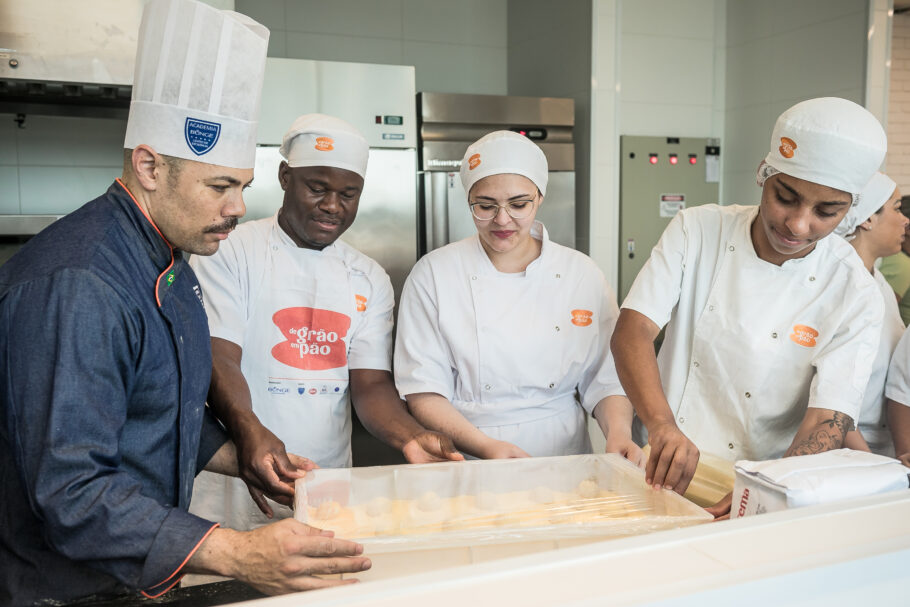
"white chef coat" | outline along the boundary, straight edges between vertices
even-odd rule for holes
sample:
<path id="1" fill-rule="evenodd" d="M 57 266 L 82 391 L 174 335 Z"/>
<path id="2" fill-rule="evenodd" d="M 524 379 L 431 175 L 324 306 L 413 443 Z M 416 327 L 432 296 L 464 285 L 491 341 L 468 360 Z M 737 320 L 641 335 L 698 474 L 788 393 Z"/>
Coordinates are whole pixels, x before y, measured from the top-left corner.
<path id="1" fill-rule="evenodd" d="M 394 363 L 397 388 L 402 395 L 428 392 L 443 395 L 473 424 L 494 439 L 509 441 L 535 456 L 586 453 L 591 450 L 583 407 L 590 412 L 603 397 L 622 393 L 609 352 L 609 342 L 618 314 L 615 296 L 591 258 L 549 240 L 543 224 L 535 222 L 530 235 L 542 241 L 541 255 L 520 274 L 504 274 L 495 269 L 476 235 L 433 251 L 420 259 L 409 275 L 401 297 Z"/>
<path id="2" fill-rule="evenodd" d="M 308 457 L 324 468 L 351 466 L 351 422 L 349 384 L 349 369 L 390 370 L 394 297 L 390 281 L 384 270 L 374 261 L 340 240 L 320 251 L 298 247 L 279 226 L 276 216 L 240 225 L 211 257 L 195 256 L 190 260 L 203 290 L 211 335 L 238 344 L 242 349 L 241 369 L 250 388 L 253 410 L 262 423 L 285 443 L 287 451 Z M 241 480 L 204 472 L 197 477 L 190 512 L 245 530 L 268 521 L 259 512 Z M 289 509 L 279 508 L 280 514 L 290 515 Z"/>
<path id="3" fill-rule="evenodd" d="M 873 269 L 873 275 L 884 304 L 884 315 L 880 340 L 877 354 L 873 364 L 869 382 L 864 395 L 862 409 L 859 418 L 858 428 L 874 453 L 894 457 L 894 448 L 887 422 L 885 403 L 885 385 L 888 369 L 892 354 L 904 331 L 904 327 L 894 291 L 878 269 Z"/>
<path id="4" fill-rule="evenodd" d="M 888 371 L 885 389 L 885 396 L 899 404 L 910 407 L 910 326 L 903 333 L 892 355 Z"/>
<path id="5" fill-rule="evenodd" d="M 808 406 L 840 411 L 857 420 L 881 332 L 883 308 L 878 288 L 852 247 L 840 237 L 824 237 L 807 256 L 775 265 L 758 258 L 749 233 L 759 207 L 705 205 L 681 211 L 671 221 L 621 306 L 635 310 L 668 329 L 657 359 L 664 391 L 679 427 L 700 450 L 733 460 L 761 460 L 781 457 L 792 442 Z M 637 440 L 645 440 L 644 428 L 636 421 Z"/>

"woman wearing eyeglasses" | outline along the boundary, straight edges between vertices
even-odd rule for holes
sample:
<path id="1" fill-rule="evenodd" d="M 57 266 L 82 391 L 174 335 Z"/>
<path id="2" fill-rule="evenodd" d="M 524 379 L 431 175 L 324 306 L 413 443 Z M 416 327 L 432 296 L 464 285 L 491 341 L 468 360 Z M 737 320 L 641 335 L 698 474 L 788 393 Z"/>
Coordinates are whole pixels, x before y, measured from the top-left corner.
<path id="1" fill-rule="evenodd" d="M 644 460 L 641 451 L 631 440 L 632 409 L 612 371 L 609 342 L 618 313 L 615 296 L 594 262 L 583 254 L 550 241 L 544 225 L 534 220 L 546 193 L 548 170 L 545 156 L 538 146 L 523 136 L 505 130 L 488 134 L 469 147 L 461 165 L 461 176 L 478 234 L 428 253 L 414 266 L 401 295 L 394 363 L 396 384 L 415 417 L 426 427 L 449 435 L 461 451 L 481 459 L 579 454 L 591 452 L 584 410 L 592 411 L 607 439 L 607 451 L 622 453 L 637 464 Z"/>

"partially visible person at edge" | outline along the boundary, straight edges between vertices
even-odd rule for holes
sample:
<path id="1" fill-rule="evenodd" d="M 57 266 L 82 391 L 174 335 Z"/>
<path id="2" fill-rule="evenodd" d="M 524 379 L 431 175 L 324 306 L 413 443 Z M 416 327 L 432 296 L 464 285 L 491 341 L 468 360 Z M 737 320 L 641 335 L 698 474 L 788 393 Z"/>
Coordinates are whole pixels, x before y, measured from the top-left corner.
<path id="1" fill-rule="evenodd" d="M 905 238 L 899 251 L 882 259 L 878 268 L 882 275 L 891 287 L 897 300 L 901 319 L 905 327 L 910 323 L 910 238 Z M 901 200 L 901 212 L 910 219 L 910 196 L 904 196 Z M 910 230 L 910 224 L 907 229 Z"/>
<path id="2" fill-rule="evenodd" d="M 528 138 L 506 130 L 487 134 L 469 147 L 461 164 L 461 179 L 470 205 L 462 211 L 473 215 L 478 234 L 430 252 L 418 261 L 407 279 L 401 298 L 394 363 L 396 384 L 418 421 L 451 437 L 456 446 L 472 456 L 486 459 L 591 453 L 585 411 L 593 414 L 607 439 L 607 448 L 638 464 L 644 463 L 641 450 L 631 439 L 632 408 L 615 377 L 608 345 L 617 314 L 616 300 L 601 271 L 588 256 L 550 241 L 545 226 L 535 218 L 545 200 L 549 166 L 542 150 Z"/>
<path id="3" fill-rule="evenodd" d="M 873 452 L 893 457 L 894 449 L 887 423 L 884 392 L 887 373 L 892 354 L 904 330 L 892 289 L 874 265 L 877 259 L 900 251 L 910 220 L 901 213 L 901 194 L 895 182 L 881 172 L 876 174 L 860 195 L 858 204 L 851 209 L 835 230 L 836 234 L 843 236 L 855 249 L 867 271 L 872 275 L 879 288 L 884 307 L 884 314 L 879 345 L 865 392 L 856 430 L 847 433 L 844 443 L 845 447 Z"/>
<path id="4" fill-rule="evenodd" d="M 884 158 L 887 137 L 878 121 L 863 107 L 840 98 L 818 98 L 796 104 L 776 119 L 769 152 L 757 170 L 762 202 L 756 206 L 698 206 L 676 214 L 624 300 L 612 341 L 618 375 L 637 413 L 636 437 L 652 446 L 645 474 L 648 483 L 684 493 L 694 473 L 701 449 L 729 460 L 764 460 L 840 448 L 858 417 L 881 333 L 883 306 L 876 283 L 851 246 L 840 237 L 827 238 L 853 206 Z M 729 515 L 730 494 L 709 511 L 719 517 Z M 664 325 L 667 334 L 657 358 L 652 343 Z"/>
<path id="5" fill-rule="evenodd" d="M 235 577 L 264 592 L 277 593 L 346 583 L 318 578 L 313 574 L 361 571 L 371 565 L 359 546 L 290 519 L 242 534 L 187 512 L 195 474 L 201 469 L 237 474 L 235 449 L 204 406 L 211 370 L 209 337 L 200 287 L 182 254 L 212 255 L 245 211 L 241 192 L 253 178 L 255 133 L 269 30 L 244 16 L 190 0 L 153 0 L 146 5 L 141 26 L 123 172 L 106 193 L 58 221 L 29 241 L 0 271 L 0 368 L 7 379 L 0 389 L 0 478 L 5 489 L 0 509 L 0 603 L 14 606 L 116 596 L 138 590 L 150 598 L 167 592 L 188 571 Z M 197 77 L 181 85 L 184 70 L 213 74 L 209 89 Z M 163 50 L 173 58 L 189 56 L 189 61 L 160 61 Z M 194 31 L 207 32 L 203 38 L 192 39 Z"/>
<path id="6" fill-rule="evenodd" d="M 206 297 L 213 358 L 213 375 L 208 404 L 236 439 L 241 473 L 255 487 L 253 495 L 264 515 L 260 515 L 243 481 L 204 471 L 196 481 L 190 512 L 241 530 L 263 525 L 271 516 L 292 517 L 291 509 L 265 501 L 261 491 L 292 494 L 284 485 L 295 476 L 285 449 L 306 456 L 321 467 L 351 467 L 351 403 L 367 430 L 400 451 L 410 463 L 463 459 L 446 436 L 425 430 L 410 414 L 396 391 L 391 371 L 394 294 L 388 275 L 375 261 L 338 239 L 355 221 L 367 167 L 369 145 L 359 131 L 341 119 L 321 114 L 306 114 L 295 120 L 284 137 L 277 177 L 285 193 L 281 209 L 272 217 L 242 224 L 213 256 L 192 256 L 190 263 L 198 276 Z"/>

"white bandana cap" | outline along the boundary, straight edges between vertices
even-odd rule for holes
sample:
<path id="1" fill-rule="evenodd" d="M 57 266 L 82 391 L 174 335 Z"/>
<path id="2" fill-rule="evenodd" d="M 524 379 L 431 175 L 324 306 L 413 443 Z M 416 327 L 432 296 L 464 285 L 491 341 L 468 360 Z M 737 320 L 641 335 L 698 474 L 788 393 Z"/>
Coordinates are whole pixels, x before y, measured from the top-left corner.
<path id="1" fill-rule="evenodd" d="M 461 179 L 465 192 L 469 194 L 471 189 L 476 182 L 488 176 L 500 174 L 516 174 L 524 176 L 533 182 L 544 196 L 548 179 L 548 166 L 546 158 L 540 147 L 526 137 L 511 131 L 501 130 L 489 133 L 469 146 L 461 163 L 460 172 Z"/>
<path id="2" fill-rule="evenodd" d="M 130 109 L 124 145 L 128 150 L 145 143 L 161 154 L 221 166 L 245 169 L 254 168 L 257 129 L 269 34 L 269 29 L 246 16 L 232 11 L 219 10 L 196 0 L 151 0 L 145 7 L 140 27 Z"/>
<path id="3" fill-rule="evenodd" d="M 764 162 L 780 172 L 808 181 L 840 190 L 855 195 L 860 193 L 884 160 L 887 146 L 886 135 L 880 123 L 869 111 L 857 104 L 841 98 L 828 97 L 807 100 L 797 104 L 785 111 L 777 120 L 772 133 L 770 149 Z"/>
<path id="4" fill-rule="evenodd" d="M 279 152 L 286 160 L 290 167 L 324 166 L 349 170 L 365 178 L 369 153 L 369 144 L 363 136 L 356 128 L 345 121 L 335 117 L 322 114 L 306 114 L 297 118 L 284 136 Z"/>
<path id="5" fill-rule="evenodd" d="M 851 235 L 853 235 L 858 226 L 867 220 L 889 200 L 897 187 L 897 183 L 881 172 L 877 172 L 859 195 L 857 204 L 853 206 L 835 229 L 835 233 L 848 239 L 852 239 Z"/>

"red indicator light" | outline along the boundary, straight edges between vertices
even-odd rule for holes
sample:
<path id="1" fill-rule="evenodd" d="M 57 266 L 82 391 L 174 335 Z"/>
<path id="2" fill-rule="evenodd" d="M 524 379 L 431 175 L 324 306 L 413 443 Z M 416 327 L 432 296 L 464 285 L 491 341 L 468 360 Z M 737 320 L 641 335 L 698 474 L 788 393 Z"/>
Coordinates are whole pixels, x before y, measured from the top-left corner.
<path id="1" fill-rule="evenodd" d="M 697 164 L 697 157 L 694 155 L 690 155 L 689 158 L 689 162 L 692 166 L 693 165 Z"/>
<path id="2" fill-rule="evenodd" d="M 671 165 L 676 165 L 678 162 L 678 157 L 675 155 L 670 155 L 669 157 L 669 161 Z"/>
<path id="3" fill-rule="evenodd" d="M 382 116 L 378 115 L 376 116 L 375 117 L 375 123 L 377 124 L 381 124 L 382 122 Z"/>
<path id="4" fill-rule="evenodd" d="M 658 156 L 655 154 L 651 154 L 649 157 L 649 161 L 653 166 L 653 164 L 657 164 L 658 160 Z"/>

